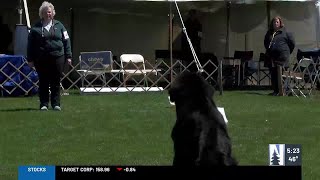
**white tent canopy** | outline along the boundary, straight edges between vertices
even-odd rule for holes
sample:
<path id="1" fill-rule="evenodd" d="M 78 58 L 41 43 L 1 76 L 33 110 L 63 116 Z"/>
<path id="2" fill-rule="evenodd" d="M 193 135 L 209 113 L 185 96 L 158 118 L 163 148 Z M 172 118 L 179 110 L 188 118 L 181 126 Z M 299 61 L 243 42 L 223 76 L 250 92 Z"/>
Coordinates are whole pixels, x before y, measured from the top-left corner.
<path id="1" fill-rule="evenodd" d="M 170 3 L 166 0 L 156 2 L 142 1 L 114 0 L 70 0 L 66 1 L 58 0 L 52 0 L 57 12 L 56 18 L 64 23 L 72 36 L 74 54 L 76 58 L 81 51 L 87 51 L 110 50 L 117 56 L 126 52 L 134 52 L 143 54 L 149 60 L 154 59 L 154 51 L 157 49 L 168 49 L 169 35 L 169 25 Z M 319 11 L 316 7 L 314 1 L 273 1 L 267 2 L 263 1 L 243 0 L 233 1 L 228 9 L 226 1 L 199 1 L 185 2 L 177 1 L 184 18 L 187 11 L 192 8 L 198 9 L 201 13 L 201 19 L 203 26 L 203 36 L 202 47 L 203 51 L 215 53 L 219 57 L 233 54 L 234 50 L 254 50 L 254 57 L 258 58 L 260 52 L 264 52 L 263 40 L 268 24 L 269 18 L 279 14 L 282 17 L 288 30 L 294 33 L 297 44 L 297 48 L 314 48 L 319 46 Z M 10 24 L 13 29 L 18 20 L 16 8 L 18 5 L 8 1 L 5 2 L 0 2 L 1 7 L 6 9 L 2 11 L 6 23 Z M 181 24 L 174 6 L 171 11 L 173 14 L 173 37 L 172 35 L 173 49 L 179 50 L 180 46 Z M 28 1 L 31 26 L 38 18 L 38 10 L 43 0 L 36 0 L 32 1 Z M 23 22 L 26 24 L 25 16 Z M 229 15 L 229 21 L 226 20 Z"/>

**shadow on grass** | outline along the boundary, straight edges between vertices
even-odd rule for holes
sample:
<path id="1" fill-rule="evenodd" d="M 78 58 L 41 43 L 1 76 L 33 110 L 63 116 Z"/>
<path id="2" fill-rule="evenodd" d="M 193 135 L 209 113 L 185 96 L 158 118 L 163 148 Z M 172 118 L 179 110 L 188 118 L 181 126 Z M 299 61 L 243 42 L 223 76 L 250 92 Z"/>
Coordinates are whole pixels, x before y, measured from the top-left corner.
<path id="1" fill-rule="evenodd" d="M 35 108 L 16 108 L 12 109 L 0 109 L 0 112 L 18 112 L 21 111 L 19 112 L 24 111 L 39 111 L 39 109 Z"/>
<path id="2" fill-rule="evenodd" d="M 266 96 L 270 96 L 269 93 L 263 92 L 245 92 L 246 94 L 259 95 Z"/>

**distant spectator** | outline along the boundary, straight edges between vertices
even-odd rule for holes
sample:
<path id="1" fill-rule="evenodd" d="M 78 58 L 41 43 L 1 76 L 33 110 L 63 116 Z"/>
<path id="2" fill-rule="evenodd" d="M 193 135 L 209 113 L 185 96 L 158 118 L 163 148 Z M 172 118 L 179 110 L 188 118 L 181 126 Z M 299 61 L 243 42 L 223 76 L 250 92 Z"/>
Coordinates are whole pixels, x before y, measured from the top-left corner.
<path id="1" fill-rule="evenodd" d="M 8 25 L 9 24 L 4 24 L 3 22 L 3 18 L 0 14 L 0 54 L 8 54 L 9 50 L 9 47 L 12 41 L 12 33 Z"/>
<path id="2" fill-rule="evenodd" d="M 201 48 L 202 30 L 202 25 L 198 18 L 198 13 L 195 9 L 191 9 L 189 12 L 189 16 L 187 20 L 185 22 L 185 27 L 189 38 L 198 57 L 198 59 L 201 52 Z M 188 42 L 186 37 L 184 33 L 182 36 L 181 47 L 184 57 L 183 61 L 185 65 L 189 65 L 194 59 Z M 196 65 L 194 61 L 193 63 L 189 68 L 189 70 L 194 72 L 197 71 Z"/>
<path id="3" fill-rule="evenodd" d="M 271 74 L 271 81 L 273 92 L 269 95 L 273 95 L 275 96 L 280 95 L 282 87 L 278 87 L 281 85 L 281 82 L 278 82 L 281 70 L 279 70 L 283 67 L 286 67 L 288 64 L 290 55 L 293 51 L 295 47 L 295 41 L 292 34 L 286 31 L 284 24 L 279 16 L 276 16 L 271 20 L 269 29 L 266 34 L 264 40 L 264 45 L 266 49 L 266 54 L 267 62 L 269 62 L 269 67 Z"/>

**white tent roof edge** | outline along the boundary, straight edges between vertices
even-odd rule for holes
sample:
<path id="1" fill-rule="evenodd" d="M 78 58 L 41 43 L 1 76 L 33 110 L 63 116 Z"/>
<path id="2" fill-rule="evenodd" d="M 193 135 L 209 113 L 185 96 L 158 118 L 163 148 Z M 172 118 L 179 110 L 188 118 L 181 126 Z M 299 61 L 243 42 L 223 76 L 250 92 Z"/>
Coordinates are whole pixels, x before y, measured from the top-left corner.
<path id="1" fill-rule="evenodd" d="M 314 0 L 132 0 L 135 1 L 150 1 L 167 2 L 175 2 L 173 1 L 182 2 L 192 2 L 209 1 L 220 1 L 224 2 L 223 1 L 227 2 L 229 1 L 234 2 L 251 3 L 261 1 L 259 2 L 268 1 L 275 1 L 273 2 L 280 1 L 278 2 L 284 1 L 282 2 L 288 1 L 305 2 L 312 1 L 316 1 Z"/>

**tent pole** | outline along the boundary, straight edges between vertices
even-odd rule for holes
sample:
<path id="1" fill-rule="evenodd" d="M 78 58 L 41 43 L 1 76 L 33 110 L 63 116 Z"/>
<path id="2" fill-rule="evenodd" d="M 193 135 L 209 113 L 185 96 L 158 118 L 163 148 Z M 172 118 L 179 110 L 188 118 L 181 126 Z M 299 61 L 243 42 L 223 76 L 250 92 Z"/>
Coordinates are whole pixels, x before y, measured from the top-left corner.
<path id="1" fill-rule="evenodd" d="M 272 2 L 266 1 L 266 9 L 267 13 L 266 11 L 267 15 L 267 29 L 269 29 L 269 24 L 271 20 L 271 4 L 270 3 Z"/>
<path id="2" fill-rule="evenodd" d="M 319 23 L 320 19 L 320 0 L 317 0 L 316 5 L 315 3 L 316 9 L 317 12 L 315 13 L 317 14 L 316 19 L 317 23 L 316 21 L 316 37 L 317 43 L 316 41 L 317 47 L 318 49 L 319 47 L 320 33 L 319 35 L 320 31 L 320 21 Z"/>
<path id="3" fill-rule="evenodd" d="M 228 57 L 229 57 L 230 51 L 230 15 L 231 1 L 228 1 L 227 4 L 227 30 L 226 39 L 226 43 L 225 56 Z"/>
<path id="4" fill-rule="evenodd" d="M 19 24 L 22 25 L 23 23 L 23 16 L 22 18 L 23 11 L 22 4 L 22 0 L 19 0 L 18 10 L 19 18 Z"/>
<path id="5" fill-rule="evenodd" d="M 170 68 L 171 68 L 170 73 L 170 81 L 172 84 L 173 78 L 173 60 L 172 51 L 173 47 L 172 46 L 173 34 L 172 19 L 173 21 L 172 6 L 172 2 L 170 2 L 170 6 L 169 21 L 169 43 L 170 59 L 170 65 L 171 63 Z"/>
<path id="6" fill-rule="evenodd" d="M 69 11 L 71 16 L 70 21 L 71 19 L 71 27 L 70 25 L 71 31 L 71 44 L 72 52 L 74 52 L 74 37 L 73 39 L 75 32 L 75 27 L 74 29 L 75 25 L 75 21 L 74 14 L 75 14 L 74 12 L 74 8 L 70 8 Z"/>

